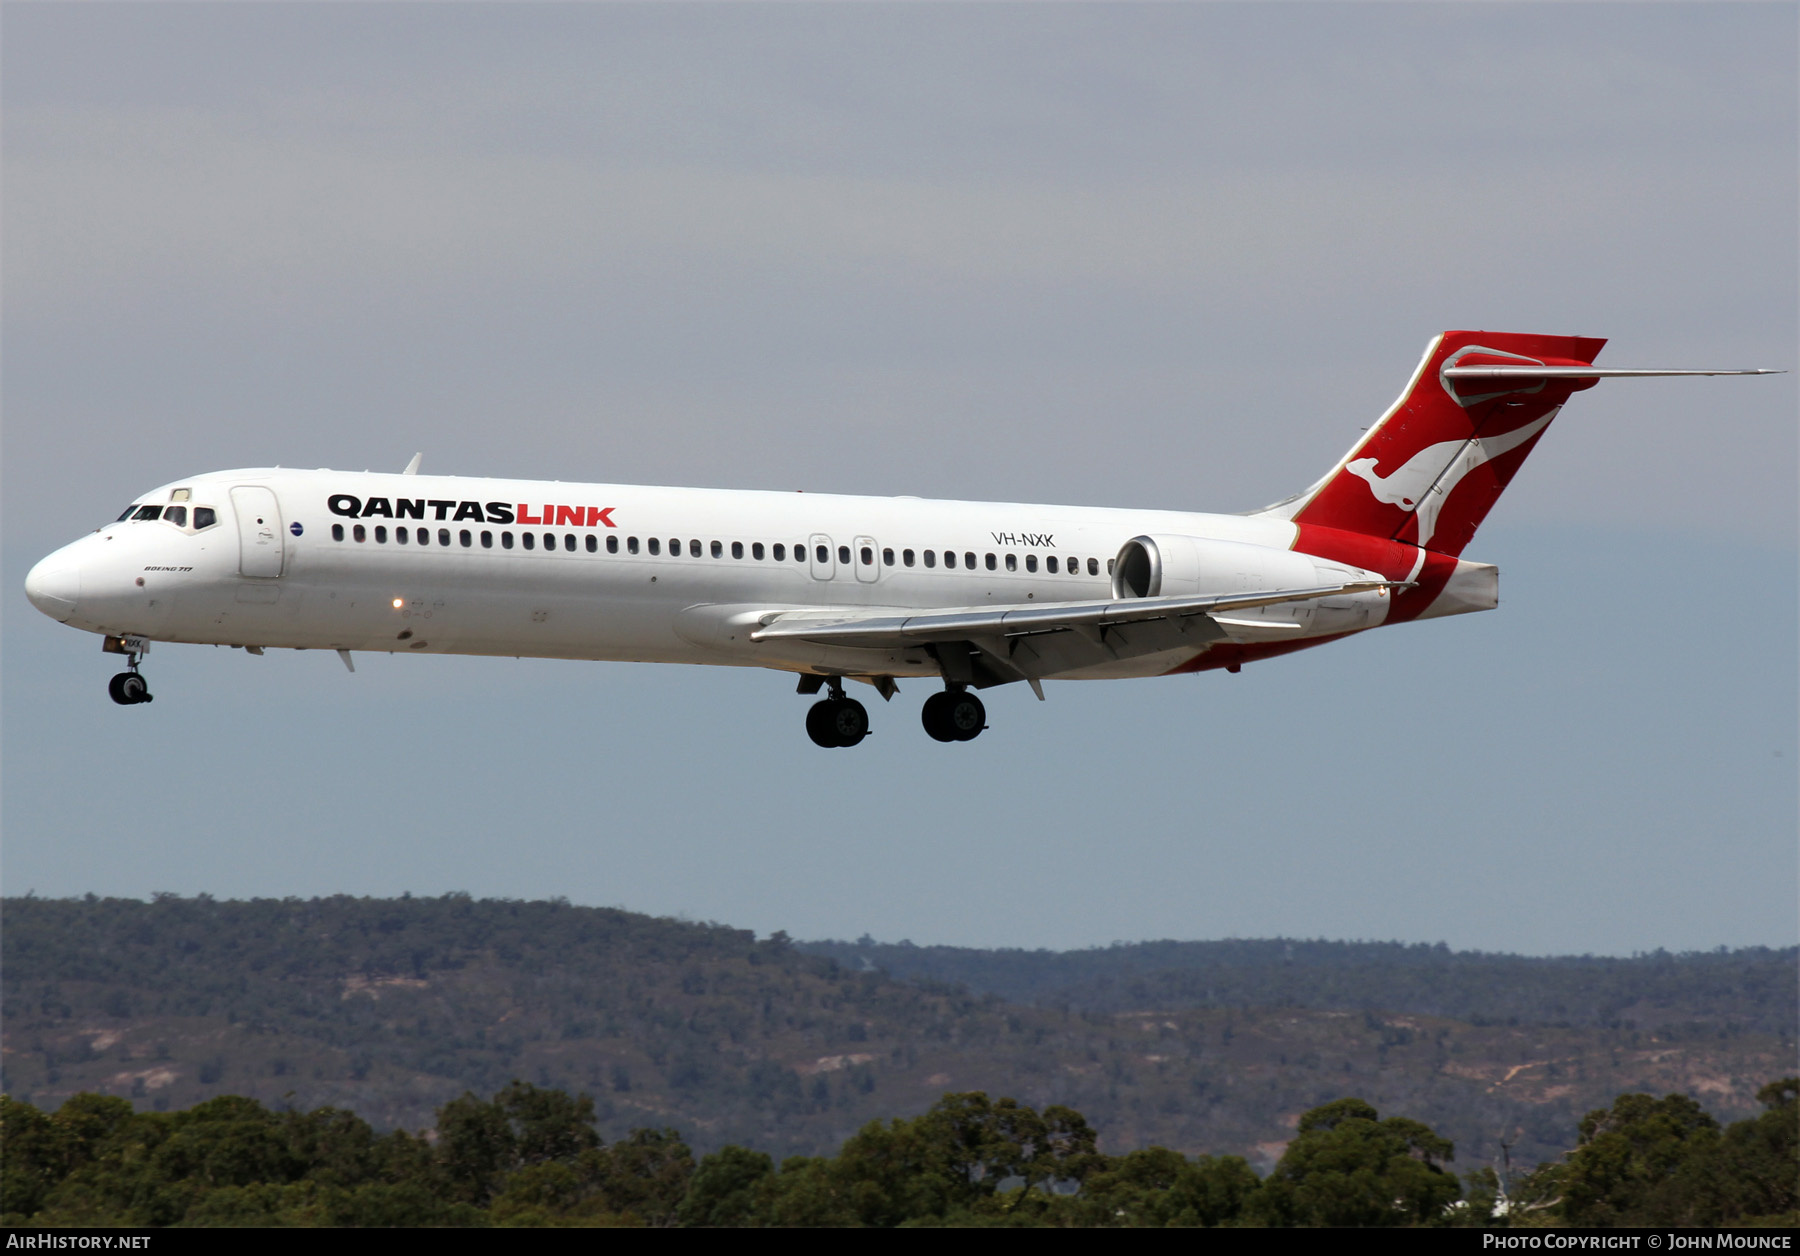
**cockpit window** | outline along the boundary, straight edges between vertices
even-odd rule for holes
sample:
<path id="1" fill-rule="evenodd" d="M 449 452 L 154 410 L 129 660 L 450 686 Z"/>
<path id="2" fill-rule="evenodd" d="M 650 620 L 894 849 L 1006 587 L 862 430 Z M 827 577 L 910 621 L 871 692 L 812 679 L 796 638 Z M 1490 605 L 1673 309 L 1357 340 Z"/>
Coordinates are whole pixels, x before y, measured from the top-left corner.
<path id="1" fill-rule="evenodd" d="M 166 507 L 163 514 L 164 521 L 169 522 L 179 527 L 185 528 L 187 521 L 187 507 L 179 505 Z"/>
<path id="2" fill-rule="evenodd" d="M 122 522 L 129 518 L 139 507 L 134 503 L 127 507 L 117 519 L 116 522 Z"/>
<path id="3" fill-rule="evenodd" d="M 158 520 L 164 507 L 156 505 L 145 505 L 138 509 L 132 519 L 138 521 Z"/>
<path id="4" fill-rule="evenodd" d="M 202 530 L 213 526 L 217 520 L 216 512 L 213 508 L 202 506 L 195 506 L 193 525 L 196 530 Z"/>

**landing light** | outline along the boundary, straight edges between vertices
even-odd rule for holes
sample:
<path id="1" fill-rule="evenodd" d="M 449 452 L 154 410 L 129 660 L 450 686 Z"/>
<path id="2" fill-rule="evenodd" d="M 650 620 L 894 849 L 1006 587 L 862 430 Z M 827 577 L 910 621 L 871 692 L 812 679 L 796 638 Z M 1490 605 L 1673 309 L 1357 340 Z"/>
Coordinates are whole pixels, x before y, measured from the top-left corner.
<path id="1" fill-rule="evenodd" d="M 392 601 L 393 608 L 400 609 L 404 604 L 404 600 L 401 598 L 394 598 Z"/>

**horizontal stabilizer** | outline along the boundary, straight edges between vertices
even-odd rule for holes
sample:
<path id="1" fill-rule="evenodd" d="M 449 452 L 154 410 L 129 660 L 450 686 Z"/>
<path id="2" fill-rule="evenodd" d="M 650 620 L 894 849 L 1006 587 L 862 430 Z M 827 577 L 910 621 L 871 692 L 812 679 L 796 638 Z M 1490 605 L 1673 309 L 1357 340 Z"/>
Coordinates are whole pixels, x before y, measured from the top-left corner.
<path id="1" fill-rule="evenodd" d="M 1447 379 L 1568 379 L 1575 380 L 1632 377 L 1767 375 L 1787 372 L 1773 369 L 1748 369 L 1726 370 L 1603 368 L 1591 366 L 1559 366 L 1531 365 L 1473 366 L 1459 365 L 1444 368 L 1440 373 Z"/>
<path id="2" fill-rule="evenodd" d="M 1596 338 L 1462 330 L 1446 332 L 1433 341 L 1399 399 L 1326 476 L 1304 493 L 1259 513 L 1289 519 L 1301 528 L 1298 551 L 1348 560 L 1360 550 L 1354 541 L 1345 548 L 1343 534 L 1413 545 L 1454 559 L 1462 552 L 1569 396 L 1611 378 L 1781 374 L 1769 369 L 1731 370 L 1598 367 L 1592 364 L 1606 342 Z"/>

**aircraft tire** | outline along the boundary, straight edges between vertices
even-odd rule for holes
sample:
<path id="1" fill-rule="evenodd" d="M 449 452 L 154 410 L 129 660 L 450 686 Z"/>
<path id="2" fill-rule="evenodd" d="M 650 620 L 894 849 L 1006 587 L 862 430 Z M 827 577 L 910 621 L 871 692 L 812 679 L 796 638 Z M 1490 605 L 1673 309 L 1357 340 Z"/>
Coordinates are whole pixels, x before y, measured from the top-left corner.
<path id="1" fill-rule="evenodd" d="M 951 695 L 946 692 L 937 692 L 928 697 L 921 711 L 921 721 L 927 734 L 936 741 L 948 743 L 959 739 L 956 730 L 950 721 L 949 710 Z"/>
<path id="2" fill-rule="evenodd" d="M 805 723 L 808 735 L 815 744 L 823 748 L 834 748 L 839 745 L 833 719 L 835 702 L 827 698 L 816 703 L 807 712 Z"/>
<path id="3" fill-rule="evenodd" d="M 943 694 L 948 700 L 945 707 L 947 723 L 957 741 L 971 741 L 985 729 L 985 706 L 973 693 Z"/>
<path id="4" fill-rule="evenodd" d="M 840 747 L 849 747 L 857 744 L 867 736 L 869 728 L 868 712 L 862 704 L 854 699 L 844 698 L 832 702 L 831 724 L 837 740 L 835 744 Z"/>
<path id="5" fill-rule="evenodd" d="M 115 675 L 109 682 L 108 690 L 113 702 L 122 705 L 131 705 L 152 701 L 147 685 L 141 675 L 133 672 L 126 672 Z"/>

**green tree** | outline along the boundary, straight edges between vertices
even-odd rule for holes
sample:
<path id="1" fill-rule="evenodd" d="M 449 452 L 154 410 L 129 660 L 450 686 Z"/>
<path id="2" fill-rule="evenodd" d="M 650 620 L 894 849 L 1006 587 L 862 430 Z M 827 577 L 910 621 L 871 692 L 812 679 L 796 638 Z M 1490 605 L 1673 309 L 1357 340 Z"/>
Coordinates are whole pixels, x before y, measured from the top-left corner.
<path id="1" fill-rule="evenodd" d="M 81 1093 L 72 1096 L 59 1107 L 53 1118 L 67 1157 L 65 1171 L 95 1158 L 102 1147 L 132 1123 L 137 1115 L 129 1101 L 118 1097 L 92 1093 Z"/>
<path id="2" fill-rule="evenodd" d="M 856 1225 L 886 1227 L 957 1219 L 971 1222 L 1014 1214 L 1041 1201 L 1050 1183 L 1079 1182 L 1098 1164 L 1093 1131 L 1077 1111 L 1055 1105 L 1040 1113 L 1007 1097 L 994 1101 L 981 1091 L 946 1095 L 920 1118 L 869 1122 L 829 1160 L 797 1158 L 784 1163 L 781 1172 L 758 1186 L 754 1220 L 765 1225 Z"/>
<path id="3" fill-rule="evenodd" d="M 1757 1118 L 1733 1123 L 1725 1132 L 1720 1150 L 1720 1220 L 1727 1223 L 1753 1219 L 1772 1219 L 1790 1225 L 1800 1224 L 1800 1148 L 1800 1077 L 1787 1077 L 1764 1086 L 1757 1095 L 1766 1110 Z"/>
<path id="4" fill-rule="evenodd" d="M 261 1183 L 239 1186 L 227 1186 L 207 1192 L 197 1200 L 178 1224 L 184 1227 L 218 1227 L 222 1228 L 277 1227 L 324 1224 L 326 1213 L 319 1196 L 331 1190 L 310 1181 L 284 1185 Z"/>
<path id="5" fill-rule="evenodd" d="M 504 1188 L 507 1175 L 532 1166 L 554 1163 L 571 1164 L 600 1148 L 601 1141 L 593 1126 L 595 1117 L 593 1100 L 587 1095 L 571 1096 L 560 1090 L 537 1087 L 515 1080 L 485 1103 L 469 1092 L 438 1110 L 438 1161 L 456 1199 L 483 1208 Z"/>
<path id="6" fill-rule="evenodd" d="M 1453 1159 L 1453 1146 L 1422 1123 L 1404 1118 L 1380 1119 L 1376 1109 L 1360 1099 L 1345 1098 L 1307 1112 L 1300 1119 L 1298 1132 L 1272 1174 L 1250 1198 L 1248 1216 L 1253 1222 L 1266 1225 L 1317 1226 L 1385 1226 L 1434 1223 L 1443 1220 L 1446 1207 L 1460 1197 L 1459 1183 L 1439 1162 Z"/>
<path id="7" fill-rule="evenodd" d="M 844 1144 L 836 1157 L 824 1162 L 822 1176 L 809 1165 L 800 1166 L 802 1173 L 792 1179 L 785 1163 L 779 1185 L 801 1191 L 806 1210 L 815 1212 L 822 1218 L 814 1224 L 846 1224 L 837 1214 L 846 1210 L 849 1224 L 886 1228 L 912 1220 L 943 1217 L 954 1207 L 970 1205 L 985 1191 L 980 1183 L 970 1180 L 970 1149 L 959 1144 L 945 1123 L 922 1118 L 870 1122 Z M 792 1218 L 796 1199 L 784 1211 Z"/>
<path id="8" fill-rule="evenodd" d="M 647 1225 L 657 1227 L 675 1225 L 678 1209 L 688 1193 L 695 1166 L 691 1151 L 674 1129 L 636 1129 L 608 1148 L 591 1150 L 582 1154 L 582 1170 L 595 1185 L 607 1212 L 635 1218 Z"/>
<path id="9" fill-rule="evenodd" d="M 1242 1218 L 1261 1182 L 1247 1161 L 1239 1156 L 1202 1156 L 1183 1168 L 1169 1193 L 1165 1211 L 1159 1216 L 1159 1224 L 1216 1227 L 1235 1223 Z"/>
<path id="10" fill-rule="evenodd" d="M 150 1163 L 156 1150 L 174 1129 L 174 1116 L 135 1113 L 126 1099 L 83 1092 L 68 1098 L 52 1117 L 59 1159 L 54 1186 L 44 1196 L 34 1223 L 56 1225 L 129 1225 L 168 1224 L 182 1217 L 191 1201 L 192 1192 L 172 1189 L 151 1172 Z"/>
<path id="11" fill-rule="evenodd" d="M 513 1226 L 548 1226 L 568 1224 L 577 1219 L 577 1208 L 593 1194 L 578 1171 L 569 1164 L 549 1161 L 520 1168 L 506 1179 L 505 1188 L 493 1201 L 488 1211 L 494 1224 Z"/>
<path id="12" fill-rule="evenodd" d="M 150 1163 L 151 1177 L 164 1183 L 193 1182 L 200 1190 L 265 1183 L 279 1184 L 298 1179 L 307 1167 L 291 1148 L 281 1118 L 255 1100 L 232 1095 L 215 1097 L 173 1116 L 171 1134 L 156 1149 Z"/>
<path id="13" fill-rule="evenodd" d="M 516 1080 L 496 1095 L 494 1102 L 505 1114 L 513 1133 L 514 1154 L 521 1167 L 556 1161 L 572 1161 L 584 1152 L 598 1147 L 601 1141 L 594 1128 L 595 1112 L 593 1099 L 585 1094 L 573 1096 L 559 1089 L 541 1089 Z"/>
<path id="14" fill-rule="evenodd" d="M 1150 1147 L 1107 1160 L 1084 1181 L 1080 1196 L 1065 1207 L 1071 1224 L 1095 1226 L 1165 1227 L 1169 1226 L 1214 1227 L 1238 1222 L 1260 1182 L 1250 1164 L 1239 1156 L 1204 1156 L 1193 1162 L 1170 1148 Z"/>
<path id="15" fill-rule="evenodd" d="M 503 1177 L 515 1167 L 516 1139 L 505 1111 L 496 1103 L 485 1102 L 468 1092 L 440 1108 L 437 1114 L 437 1161 L 447 1179 L 454 1199 L 484 1208 L 500 1188 Z"/>
<path id="16" fill-rule="evenodd" d="M 680 1225 L 692 1227 L 732 1227 L 746 1225 L 755 1211 L 759 1188 L 774 1175 L 773 1161 L 767 1154 L 729 1145 L 701 1160 L 691 1179 L 688 1192 L 676 1211 Z"/>
<path id="17" fill-rule="evenodd" d="M 378 1148 L 380 1142 L 369 1124 L 352 1112 L 331 1107 L 324 1107 L 308 1112 L 291 1111 L 283 1114 L 283 1136 L 294 1159 L 304 1166 L 304 1176 L 312 1181 L 350 1188 L 380 1173 L 383 1158 Z"/>
<path id="18" fill-rule="evenodd" d="M 1757 1093 L 1766 1110 L 1758 1117 L 1732 1123 L 1717 1139 L 1704 1136 L 1687 1138 L 1680 1160 L 1666 1185 L 1655 1193 L 1655 1205 L 1669 1224 L 1721 1225 L 1758 1221 L 1794 1224 L 1800 1203 L 1800 1105 L 1795 1102 L 1800 1080 L 1789 1077 L 1766 1085 Z"/>
<path id="19" fill-rule="evenodd" d="M 51 1143 L 60 1168 L 54 1186 L 42 1195 L 36 1219 L 39 1224 L 109 1224 L 170 1225 L 180 1223 L 210 1194 L 230 1188 L 241 1193 L 221 1202 L 216 1211 L 264 1214 L 282 1186 L 300 1179 L 310 1162 L 291 1145 L 289 1118 L 245 1097 L 221 1096 L 173 1114 L 134 1113 L 126 1100 L 84 1093 L 73 1097 L 51 1119 Z"/>
<path id="20" fill-rule="evenodd" d="M 353 1191 L 332 1199 L 325 1223 L 337 1227 L 374 1228 L 414 1228 L 438 1226 L 477 1226 L 488 1224 L 488 1213 L 465 1202 L 446 1198 L 431 1178 L 421 1177 L 397 1182 L 380 1181 L 363 1183 Z"/>
<path id="21" fill-rule="evenodd" d="M 0 1185 L 0 1224 L 19 1225 L 41 1208 L 44 1198 L 67 1171 L 65 1143 L 53 1119 L 35 1107 L 0 1094 Z"/>
<path id="22" fill-rule="evenodd" d="M 783 1161 L 777 1174 L 758 1183 L 749 1224 L 776 1228 L 848 1227 L 864 1223 L 836 1170 L 836 1163 L 829 1158 L 795 1156 Z"/>
<path id="23" fill-rule="evenodd" d="M 1560 1174 L 1561 1216 L 1570 1224 L 1589 1227 L 1666 1226 L 1712 1223 L 1715 1211 L 1700 1168 L 1718 1152 L 1719 1124 L 1689 1097 L 1672 1093 L 1659 1100 L 1645 1094 L 1619 1095 L 1610 1108 L 1591 1111 L 1580 1123 L 1578 1146 L 1567 1155 Z"/>
<path id="24" fill-rule="evenodd" d="M 1091 1226 L 1165 1226 L 1166 1200 L 1189 1165 L 1186 1157 L 1165 1147 L 1137 1149 L 1121 1157 L 1105 1157 L 1087 1178 L 1078 1204 L 1070 1206 L 1072 1224 Z"/>

